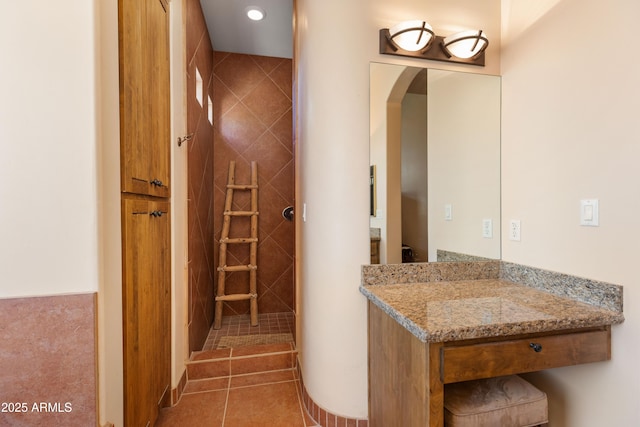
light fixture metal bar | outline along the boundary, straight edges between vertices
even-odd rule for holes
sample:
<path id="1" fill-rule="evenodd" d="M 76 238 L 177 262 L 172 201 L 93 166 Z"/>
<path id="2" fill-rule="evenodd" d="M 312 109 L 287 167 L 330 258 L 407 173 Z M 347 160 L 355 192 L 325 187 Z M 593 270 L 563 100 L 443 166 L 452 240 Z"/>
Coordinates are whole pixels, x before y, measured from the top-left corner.
<path id="1" fill-rule="evenodd" d="M 474 45 L 473 45 L 471 50 L 474 51 L 478 45 L 479 41 L 480 42 L 483 32 L 482 30 L 479 30 L 477 37 L 476 37 Z"/>
<path id="2" fill-rule="evenodd" d="M 434 35 L 434 40 L 429 49 L 421 52 L 408 51 L 401 48 L 391 42 L 390 34 L 388 29 L 384 28 L 379 30 L 379 53 L 383 54 L 423 59 L 479 66 L 485 66 L 485 53 L 484 51 L 475 57 L 466 59 L 447 55 L 443 48 L 443 43 L 444 37 Z"/>

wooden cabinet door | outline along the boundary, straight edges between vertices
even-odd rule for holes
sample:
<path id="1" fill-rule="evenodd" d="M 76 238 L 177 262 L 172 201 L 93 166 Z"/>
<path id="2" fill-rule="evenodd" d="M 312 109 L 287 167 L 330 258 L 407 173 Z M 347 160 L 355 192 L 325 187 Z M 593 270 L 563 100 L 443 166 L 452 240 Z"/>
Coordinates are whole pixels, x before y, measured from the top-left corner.
<path id="1" fill-rule="evenodd" d="M 122 200 L 123 254 L 123 318 L 124 352 L 124 415 L 125 425 L 133 427 L 154 425 L 158 415 L 159 405 L 165 394 L 170 392 L 170 361 L 171 357 L 170 342 L 170 206 L 168 202 L 158 201 L 150 201 L 126 197 Z"/>
<path id="2" fill-rule="evenodd" d="M 154 425 L 161 402 L 170 392 L 171 337 L 170 332 L 170 238 L 169 201 L 148 197 L 165 198 L 170 197 L 170 138 L 169 13 L 167 0 L 118 0 L 119 13 L 120 107 L 123 279 L 123 308 L 124 420 L 127 427 Z"/>
<path id="3" fill-rule="evenodd" d="M 121 147 L 121 184 L 123 192 L 164 197 L 170 197 L 170 87 L 169 20 L 167 0 L 119 0 L 119 40 Z"/>

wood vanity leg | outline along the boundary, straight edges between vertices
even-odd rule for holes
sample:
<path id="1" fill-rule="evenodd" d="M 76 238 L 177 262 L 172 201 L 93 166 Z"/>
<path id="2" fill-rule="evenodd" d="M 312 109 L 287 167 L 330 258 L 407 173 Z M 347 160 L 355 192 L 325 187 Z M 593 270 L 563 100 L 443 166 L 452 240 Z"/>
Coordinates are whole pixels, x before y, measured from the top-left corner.
<path id="1" fill-rule="evenodd" d="M 428 376 L 426 368 L 427 346 L 375 305 L 369 302 L 369 427 L 409 426 L 428 427 Z"/>
<path id="2" fill-rule="evenodd" d="M 369 351 L 369 427 L 407 426 L 426 427 L 443 427 L 443 386 L 440 374 L 440 350 L 443 344 L 429 344 L 422 342 L 387 314 L 370 302 L 369 307 L 369 329 L 368 333 Z"/>
<path id="3" fill-rule="evenodd" d="M 444 386 L 441 375 L 441 353 L 443 346 L 442 342 L 427 344 L 428 348 L 428 359 L 427 363 L 428 369 L 429 393 L 428 405 L 429 407 L 429 427 L 442 427 L 444 424 Z"/>

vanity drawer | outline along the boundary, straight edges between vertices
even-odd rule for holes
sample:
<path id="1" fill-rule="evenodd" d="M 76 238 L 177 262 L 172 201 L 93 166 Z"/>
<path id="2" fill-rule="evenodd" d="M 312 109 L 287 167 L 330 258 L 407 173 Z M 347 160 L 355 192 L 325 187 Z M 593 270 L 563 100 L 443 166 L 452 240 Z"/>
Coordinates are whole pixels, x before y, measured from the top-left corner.
<path id="1" fill-rule="evenodd" d="M 607 360 L 611 359 L 610 348 L 610 327 L 600 329 L 555 335 L 539 336 L 533 335 L 525 338 L 502 341 L 459 345 L 443 346 L 441 353 L 441 375 L 443 383 L 449 383 L 521 373 L 537 371 L 552 368 Z"/>

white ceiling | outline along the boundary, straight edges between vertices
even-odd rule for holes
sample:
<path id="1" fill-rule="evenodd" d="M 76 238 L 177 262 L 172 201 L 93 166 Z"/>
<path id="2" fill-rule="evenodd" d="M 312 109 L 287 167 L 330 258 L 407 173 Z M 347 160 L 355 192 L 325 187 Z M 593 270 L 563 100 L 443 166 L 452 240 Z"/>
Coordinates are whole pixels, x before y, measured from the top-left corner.
<path id="1" fill-rule="evenodd" d="M 219 51 L 276 57 L 292 58 L 293 46 L 292 24 L 293 20 L 293 0 L 200 0 L 214 50 Z M 247 18 L 245 10 L 248 6 L 258 6 L 266 12 L 266 17 L 261 21 L 255 22 Z"/>

